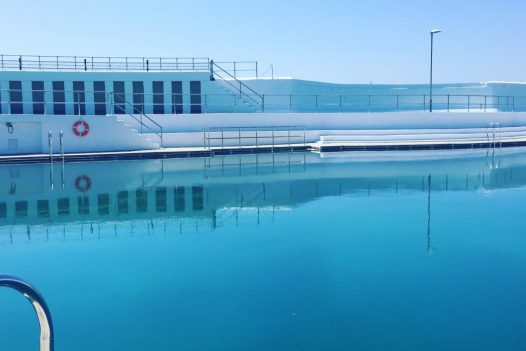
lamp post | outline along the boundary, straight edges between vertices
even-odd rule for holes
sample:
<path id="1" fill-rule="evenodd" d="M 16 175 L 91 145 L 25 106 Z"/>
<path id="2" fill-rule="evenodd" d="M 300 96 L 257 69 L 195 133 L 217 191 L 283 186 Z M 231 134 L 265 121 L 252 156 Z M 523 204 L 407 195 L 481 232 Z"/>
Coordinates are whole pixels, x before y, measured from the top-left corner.
<path id="1" fill-rule="evenodd" d="M 432 86 L 433 66 L 433 38 L 434 34 L 440 33 L 442 31 L 438 29 L 432 29 L 430 32 L 431 47 L 430 62 L 430 79 L 429 94 L 430 98 L 429 103 L 429 112 L 432 112 Z"/>

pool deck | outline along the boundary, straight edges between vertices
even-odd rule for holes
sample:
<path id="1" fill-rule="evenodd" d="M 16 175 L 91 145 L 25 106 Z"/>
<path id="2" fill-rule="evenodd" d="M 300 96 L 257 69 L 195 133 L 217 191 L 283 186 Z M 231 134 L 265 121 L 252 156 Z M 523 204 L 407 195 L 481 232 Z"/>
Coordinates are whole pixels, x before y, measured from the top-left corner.
<path id="1" fill-rule="evenodd" d="M 488 149 L 526 146 L 526 138 L 509 138 L 497 142 L 474 140 L 437 140 L 378 142 L 339 142 L 274 145 L 243 146 L 221 147 L 214 148 L 194 147 L 164 148 L 160 149 L 102 152 L 71 153 L 59 154 L 35 154 L 13 155 L 0 155 L 0 164 L 42 163 L 59 162 L 74 162 L 97 161 L 153 159 L 176 158 L 207 157 L 225 155 L 273 153 L 294 152 L 319 152 L 362 151 L 395 151 L 428 150 Z"/>
<path id="2" fill-rule="evenodd" d="M 58 154 L 35 154 L 13 155 L 0 155 L 0 164 L 40 163 L 61 162 L 109 161 L 116 160 L 129 160 L 152 159 L 175 158 L 206 157 L 217 155 L 251 154 L 262 153 L 303 152 L 312 150 L 312 145 L 308 144 L 289 144 L 285 145 L 263 146 L 239 146 L 228 148 L 214 148 L 210 149 L 201 147 L 192 147 L 166 148 L 150 150 L 115 151 L 109 152 L 66 153 L 64 155 Z"/>

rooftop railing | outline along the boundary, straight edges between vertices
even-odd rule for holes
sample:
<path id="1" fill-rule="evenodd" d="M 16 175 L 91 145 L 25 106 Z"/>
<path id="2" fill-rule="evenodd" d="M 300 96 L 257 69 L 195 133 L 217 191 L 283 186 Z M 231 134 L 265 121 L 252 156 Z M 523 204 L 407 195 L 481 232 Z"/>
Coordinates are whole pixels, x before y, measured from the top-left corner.
<path id="1" fill-rule="evenodd" d="M 122 71 L 183 72 L 187 71 L 192 72 L 206 72 L 210 70 L 210 59 L 206 57 L 181 57 L 177 58 L 163 57 L 125 57 L 81 56 L 48 56 L 26 55 L 8 55 L 0 54 L 0 70 L 13 71 Z M 225 61 L 223 62 L 216 62 L 235 78 L 242 77 L 258 77 L 258 66 L 257 61 Z"/>
<path id="2" fill-rule="evenodd" d="M 118 57 L 54 56 L 14 55 L 0 55 L 0 69 L 7 70 L 65 71 L 209 71 L 209 58 L 199 57 L 177 58 L 145 57 Z"/>

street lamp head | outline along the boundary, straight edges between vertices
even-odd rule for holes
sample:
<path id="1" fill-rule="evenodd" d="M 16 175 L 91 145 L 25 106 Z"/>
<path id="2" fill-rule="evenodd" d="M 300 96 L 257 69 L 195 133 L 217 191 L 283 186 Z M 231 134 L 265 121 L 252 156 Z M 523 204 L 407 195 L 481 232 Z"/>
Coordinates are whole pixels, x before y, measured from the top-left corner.
<path id="1" fill-rule="evenodd" d="M 438 29 L 432 29 L 430 32 L 431 35 L 442 32 L 442 30 Z"/>

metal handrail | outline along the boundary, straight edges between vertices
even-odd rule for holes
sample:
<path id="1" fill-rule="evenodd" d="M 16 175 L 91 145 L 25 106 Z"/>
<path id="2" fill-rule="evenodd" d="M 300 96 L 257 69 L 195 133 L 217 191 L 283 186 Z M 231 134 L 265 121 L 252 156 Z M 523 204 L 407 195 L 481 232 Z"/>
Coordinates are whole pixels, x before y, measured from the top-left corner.
<path id="1" fill-rule="evenodd" d="M 225 70 L 229 72 L 236 78 L 238 78 L 238 72 L 252 72 L 255 74 L 255 78 L 258 79 L 258 61 L 222 61 L 220 62 L 212 61 L 216 64 L 220 65 Z"/>
<path id="2" fill-rule="evenodd" d="M 111 92 L 107 94 L 110 98 L 109 100 L 111 103 L 111 111 L 110 113 L 114 114 L 114 108 L 115 104 L 124 104 L 132 107 L 133 111 L 137 114 L 139 114 L 140 118 L 137 118 L 134 114 L 126 112 L 126 108 L 124 109 L 124 113 L 136 120 L 140 125 L 141 131 L 140 129 L 140 134 L 143 134 L 142 128 L 145 127 L 160 138 L 160 146 L 163 147 L 163 128 L 160 124 L 156 122 L 142 111 L 142 110 L 137 108 L 136 106 L 125 99 L 115 103 L 114 98 L 115 93 Z M 152 123 L 159 128 L 159 132 L 157 132 L 152 128 L 143 122 L 142 116 L 144 117 Z"/>
<path id="3" fill-rule="evenodd" d="M 40 326 L 40 351 L 54 351 L 54 330 L 50 311 L 43 297 L 35 288 L 25 281 L 19 278 L 7 275 L 0 275 L 0 286 L 2 286 L 14 289 L 23 294 L 29 301 L 32 305 L 37 315 Z"/>
<path id="4" fill-rule="evenodd" d="M 215 63 L 216 62 L 211 61 L 210 64 L 212 68 L 212 76 L 217 76 L 223 81 L 230 85 L 235 89 L 239 89 L 239 94 L 245 96 L 251 100 L 259 106 L 264 113 L 264 97 L 255 91 L 247 85 L 238 79 L 220 66 Z M 219 70 L 227 75 L 232 79 L 236 81 L 239 85 L 239 88 L 230 81 L 219 74 L 217 72 L 215 68 L 219 69 Z M 243 87 L 248 90 L 253 94 L 249 94 L 243 91 Z M 250 95 L 253 95 L 259 99 L 259 101 L 253 97 Z"/>
<path id="5" fill-rule="evenodd" d="M 252 143 L 255 139 L 255 147 L 266 146 L 271 146 L 273 151 L 276 145 L 288 145 L 289 147 L 293 144 L 297 145 L 300 144 L 306 145 L 306 130 L 305 126 L 259 126 L 249 127 L 245 126 L 233 127 L 210 127 L 203 130 L 203 145 L 204 149 L 212 150 L 212 148 L 224 149 L 226 141 L 238 140 L 237 145 L 241 149 L 244 145 L 242 141 L 250 140 Z M 219 145 L 212 145 L 212 141 L 220 141 Z M 276 140 L 282 140 L 282 143 L 277 143 Z"/>

